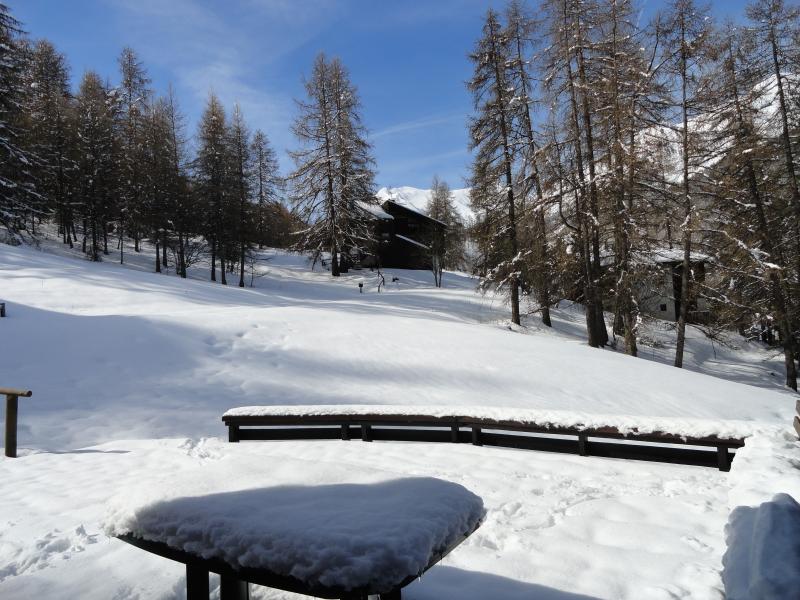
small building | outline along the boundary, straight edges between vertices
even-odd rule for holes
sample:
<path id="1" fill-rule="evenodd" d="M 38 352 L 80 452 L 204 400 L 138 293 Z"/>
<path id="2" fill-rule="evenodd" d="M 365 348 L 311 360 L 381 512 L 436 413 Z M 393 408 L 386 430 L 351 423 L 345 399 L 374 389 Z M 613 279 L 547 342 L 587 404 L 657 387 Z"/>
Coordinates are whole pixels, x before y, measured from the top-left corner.
<path id="1" fill-rule="evenodd" d="M 682 286 L 683 258 L 683 249 L 662 249 L 653 252 L 646 259 L 652 266 L 654 273 L 647 286 L 639 290 L 640 309 L 642 313 L 664 320 L 677 322 L 680 312 L 680 302 Z M 707 323 L 710 317 L 708 302 L 697 295 L 696 290 L 690 295 L 687 317 L 688 323 Z M 697 285 L 705 282 L 708 257 L 700 253 L 692 253 L 690 259 L 691 277 Z"/>
<path id="2" fill-rule="evenodd" d="M 438 236 L 443 236 L 447 225 L 420 212 L 391 200 L 385 200 L 381 205 L 362 205 L 362 207 L 374 217 L 376 245 L 372 253 L 361 260 L 362 266 L 428 270 L 432 267 L 431 243 Z"/>

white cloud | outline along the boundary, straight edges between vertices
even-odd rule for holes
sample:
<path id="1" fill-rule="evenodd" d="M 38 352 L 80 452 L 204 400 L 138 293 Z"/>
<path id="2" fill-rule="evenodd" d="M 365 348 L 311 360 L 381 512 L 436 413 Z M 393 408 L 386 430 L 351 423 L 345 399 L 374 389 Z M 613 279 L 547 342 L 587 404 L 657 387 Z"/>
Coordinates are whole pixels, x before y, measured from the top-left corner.
<path id="1" fill-rule="evenodd" d="M 439 125 L 447 124 L 459 121 L 465 121 L 466 117 L 462 114 L 454 114 L 445 116 L 431 116 L 396 124 L 377 131 L 371 134 L 371 139 L 378 139 L 383 137 L 420 129 L 425 129 Z"/>

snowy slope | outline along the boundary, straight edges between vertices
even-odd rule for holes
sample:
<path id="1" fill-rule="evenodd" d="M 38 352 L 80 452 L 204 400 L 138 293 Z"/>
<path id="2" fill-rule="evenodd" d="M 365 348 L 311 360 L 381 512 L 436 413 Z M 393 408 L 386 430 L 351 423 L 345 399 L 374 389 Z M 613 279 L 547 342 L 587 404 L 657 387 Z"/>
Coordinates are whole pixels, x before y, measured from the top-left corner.
<path id="1" fill-rule="evenodd" d="M 255 288 L 242 289 L 119 268 L 110 262 L 99 265 L 3 245 L 0 249 L 0 276 L 10 317 L 1 322 L 6 338 L 25 342 L 1 349 L 0 382 L 34 389 L 36 399 L 27 404 L 19 444 L 62 449 L 123 437 L 218 435 L 220 414 L 234 406 L 265 404 L 354 404 L 471 405 L 573 412 L 589 420 L 600 415 L 646 427 L 648 419 L 683 420 L 688 434 L 701 420 L 706 431 L 728 431 L 731 421 L 760 425 L 790 423 L 795 400 L 789 393 L 746 386 L 607 351 L 592 350 L 584 344 L 552 335 L 521 335 L 495 325 L 505 314 L 500 306 L 474 292 L 475 282 L 466 276 L 448 273 L 442 291 L 432 287 L 429 272 L 387 272 L 400 280 L 378 295 L 376 274 L 354 272 L 333 283 L 326 274 L 310 272 L 304 257 L 276 254 Z M 358 294 L 358 281 L 365 283 L 365 294 Z"/>
<path id="2" fill-rule="evenodd" d="M 519 600 L 537 597 L 565 600 L 690 598 L 718 600 L 722 594 L 723 529 L 732 507 L 758 503 L 781 491 L 800 496 L 797 468 L 800 447 L 789 432 L 795 397 L 781 389 L 780 358 L 754 343 L 719 348 L 690 328 L 687 363 L 699 373 L 668 367 L 672 331 L 648 322 L 640 359 L 585 347 L 579 309 L 568 304 L 555 310 L 556 330 L 543 330 L 530 318 L 526 328 L 509 328 L 501 301 L 477 294 L 473 278 L 446 272 L 443 289 L 434 289 L 430 272 L 388 271 L 386 292 L 378 294 L 375 273 L 354 271 L 338 280 L 310 269 L 304 257 L 266 250 L 254 288 L 225 287 L 198 279 L 207 274 L 197 268 L 190 280 L 147 272 L 152 256 L 129 256 L 125 268 L 110 261 L 98 264 L 29 249 L 0 246 L 0 299 L 7 302 L 8 318 L 0 320 L 0 384 L 33 388 L 34 397 L 20 400 L 20 459 L 0 459 L 0 598 L 14 600 L 32 598 L 181 598 L 182 567 L 105 537 L 102 526 L 114 498 L 147 496 L 171 489 L 179 476 L 199 483 L 192 493 L 232 492 L 277 486 L 375 482 L 402 477 L 435 477 L 460 484 L 480 496 L 488 510 L 486 522 L 465 544 L 408 590 L 410 600 L 451 598 Z M 660 423 L 755 432 L 728 474 L 701 468 L 456 445 L 320 442 L 228 444 L 213 436 L 225 436 L 220 416 L 233 405 L 310 404 L 468 405 L 477 410 L 544 411 L 579 418 L 594 415 L 638 425 Z M 291 598 L 254 590 L 253 598 Z"/>
<path id="3" fill-rule="evenodd" d="M 391 200 L 425 214 L 431 196 L 432 190 L 428 189 L 422 189 L 406 186 L 401 187 L 381 188 L 376 195 L 380 201 Z M 469 199 L 470 188 L 464 188 L 451 190 L 455 207 L 458 212 L 465 223 L 474 220 L 474 214 L 470 206 L 470 197 Z"/>

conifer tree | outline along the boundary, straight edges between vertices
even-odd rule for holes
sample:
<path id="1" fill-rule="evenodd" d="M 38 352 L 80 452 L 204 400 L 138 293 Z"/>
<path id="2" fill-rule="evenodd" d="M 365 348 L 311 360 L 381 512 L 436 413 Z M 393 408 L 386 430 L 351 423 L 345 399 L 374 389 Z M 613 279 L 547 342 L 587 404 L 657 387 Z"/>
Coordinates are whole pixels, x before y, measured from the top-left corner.
<path id="1" fill-rule="evenodd" d="M 220 280 L 222 284 L 227 284 L 225 271 L 226 249 L 229 245 L 228 232 L 230 196 L 231 192 L 228 186 L 230 165 L 229 142 L 225 112 L 217 96 L 211 93 L 200 122 L 198 134 L 198 150 L 194 165 L 197 182 L 197 191 L 203 205 L 205 215 L 204 234 L 210 246 L 211 258 L 211 281 L 216 281 L 216 259 L 220 261 Z"/>
<path id="2" fill-rule="evenodd" d="M 520 192 L 524 203 L 523 220 L 526 224 L 528 244 L 532 246 L 527 268 L 530 272 L 544 326 L 551 326 L 550 309 L 550 293 L 551 279 L 545 215 L 546 205 L 540 174 L 540 144 L 534 130 L 535 83 L 529 65 L 532 59 L 536 23 L 520 0 L 510 0 L 506 10 L 506 34 L 509 45 L 509 80 L 514 89 L 514 106 L 517 112 L 515 119 L 517 123 L 516 132 L 520 166 Z"/>
<path id="3" fill-rule="evenodd" d="M 77 120 L 77 155 L 79 167 L 79 186 L 80 209 L 83 222 L 83 249 L 92 261 L 100 261 L 101 243 L 106 253 L 107 225 L 114 215 L 114 201 L 118 190 L 117 185 L 115 123 L 117 116 L 117 106 L 116 95 L 104 84 L 96 73 L 89 71 L 83 76 L 76 102 Z"/>
<path id="4" fill-rule="evenodd" d="M 574 223 L 570 225 L 575 241 L 574 246 L 580 259 L 580 276 L 586 315 L 588 344 L 593 347 L 604 346 L 608 341 L 601 292 L 600 237 L 600 205 L 595 155 L 595 130 L 594 91 L 596 82 L 589 78 L 598 72 L 592 60 L 594 45 L 589 33 L 597 19 L 598 4 L 593 0 L 547 0 L 543 6 L 546 12 L 549 44 L 546 56 L 544 79 L 553 105 L 563 105 L 561 128 L 566 139 L 553 141 L 562 148 L 554 154 L 559 158 L 568 158 L 573 165 L 560 165 L 552 172 L 559 173 L 559 189 L 563 172 L 571 174 L 567 192 L 573 205 L 575 216 Z M 559 192 L 559 203 L 569 200 Z"/>
<path id="5" fill-rule="evenodd" d="M 121 155 L 120 174 L 122 178 L 120 184 L 119 219 L 120 236 L 127 232 L 133 235 L 136 253 L 139 251 L 139 244 L 143 223 L 146 219 L 143 206 L 145 188 L 153 185 L 146 181 L 147 174 L 140 168 L 145 158 L 145 122 L 151 93 L 149 87 L 150 81 L 142 64 L 133 49 L 125 47 L 118 60 L 121 76 L 120 93 L 120 133 L 122 149 Z M 123 249 L 124 245 L 120 243 L 120 262 L 124 261 Z"/>
<path id="6" fill-rule="evenodd" d="M 785 174 L 780 130 L 764 115 L 777 107 L 769 97 L 772 90 L 764 84 L 764 71 L 753 58 L 752 36 L 729 24 L 716 48 L 716 67 L 709 75 L 715 106 L 708 125 L 715 135 L 714 146 L 724 149 L 722 158 L 712 166 L 715 193 L 710 229 L 719 284 L 713 297 L 718 317 L 722 324 L 736 324 L 742 327 L 758 315 L 760 321 L 775 324 L 780 334 L 780 344 L 783 348 L 787 387 L 797 390 L 795 311 L 791 302 L 793 269 L 789 259 L 793 256 L 795 243 L 794 212 L 791 206 L 791 191 L 787 195 Z"/>
<path id="7" fill-rule="evenodd" d="M 447 183 L 434 176 L 431 186 L 431 195 L 426 210 L 428 216 L 444 224 L 445 228 L 441 235 L 436 235 L 431 242 L 432 267 L 436 286 L 442 287 L 442 269 L 459 269 L 463 267 L 465 236 L 463 222 L 454 205 L 453 196 Z"/>
<path id="8" fill-rule="evenodd" d="M 13 241 L 19 241 L 19 232 L 25 230 L 27 217 L 37 214 L 42 215 L 41 197 L 36 190 L 33 170 L 36 159 L 24 146 L 22 124 L 24 112 L 23 102 L 25 97 L 21 84 L 24 66 L 24 59 L 19 39 L 21 33 L 20 24 L 11 14 L 9 8 L 0 2 L 0 225 L 8 231 Z"/>
<path id="9" fill-rule="evenodd" d="M 696 119 L 703 112 L 700 73 L 705 64 L 710 27 L 706 13 L 697 7 L 693 0 L 674 0 L 666 19 L 665 54 L 664 70 L 675 86 L 675 96 L 673 103 L 680 123 L 677 128 L 680 139 L 680 159 L 681 165 L 679 201 L 682 208 L 681 243 L 683 256 L 680 272 L 681 283 L 680 297 L 676 298 L 679 308 L 676 351 L 674 366 L 682 368 L 685 343 L 685 334 L 690 302 L 694 292 L 691 265 L 692 249 L 697 207 L 692 188 L 691 167 L 701 163 L 705 152 L 696 128 L 690 128 L 690 120 Z"/>
<path id="10" fill-rule="evenodd" d="M 363 205 L 375 203 L 373 161 L 361 118 L 358 94 L 341 62 L 335 58 L 330 61 L 321 53 L 315 60 L 310 79 L 305 82 L 307 101 L 297 101 L 299 112 L 292 129 L 302 147 L 290 153 L 297 168 L 288 176 L 292 186 L 292 201 L 298 215 L 306 225 L 300 232 L 296 247 L 302 251 L 310 252 L 315 262 L 320 259 L 323 251 L 328 250 L 331 257 L 331 275 L 340 275 L 342 255 L 360 252 L 374 241 L 372 220 Z"/>
<path id="11" fill-rule="evenodd" d="M 279 174 L 278 159 L 265 133 L 260 130 L 255 131 L 251 145 L 251 152 L 253 160 L 253 168 L 252 173 L 253 179 L 252 186 L 257 209 L 256 224 L 256 236 L 259 248 L 263 248 L 268 239 L 268 231 L 270 224 L 271 207 L 279 202 L 279 195 L 283 182 Z"/>
<path id="12" fill-rule="evenodd" d="M 468 89 L 472 93 L 475 115 L 471 120 L 469 128 L 471 148 L 476 151 L 472 174 L 472 186 L 482 191 L 477 197 L 484 203 L 485 215 L 495 221 L 491 231 L 492 240 L 486 245 L 494 251 L 491 257 L 486 257 L 488 270 L 486 280 L 499 288 L 508 290 L 511 307 L 511 321 L 520 325 L 520 281 L 521 257 L 518 242 L 517 208 L 514 187 L 512 133 L 514 111 L 513 96 L 508 78 L 509 46 L 497 13 L 490 9 L 487 13 L 481 36 L 470 56 L 474 71 L 472 79 L 468 83 Z"/>
<path id="13" fill-rule="evenodd" d="M 230 157 L 232 163 L 230 171 L 232 191 L 235 195 L 237 215 L 235 230 L 239 253 L 239 287 L 244 287 L 246 253 L 255 234 L 251 225 L 254 221 L 254 212 L 251 202 L 252 186 L 252 168 L 251 139 L 240 107 L 237 103 L 234 108 L 229 131 Z"/>
<path id="14" fill-rule="evenodd" d="M 38 159 L 33 165 L 38 191 L 49 213 L 55 216 L 64 243 L 73 246 L 73 226 L 72 206 L 76 166 L 74 154 L 77 141 L 75 137 L 75 115 L 70 96 L 69 70 L 64 56 L 48 41 L 40 40 L 35 43 L 30 52 L 25 80 L 27 91 L 26 106 L 28 129 L 27 134 L 28 146 Z"/>

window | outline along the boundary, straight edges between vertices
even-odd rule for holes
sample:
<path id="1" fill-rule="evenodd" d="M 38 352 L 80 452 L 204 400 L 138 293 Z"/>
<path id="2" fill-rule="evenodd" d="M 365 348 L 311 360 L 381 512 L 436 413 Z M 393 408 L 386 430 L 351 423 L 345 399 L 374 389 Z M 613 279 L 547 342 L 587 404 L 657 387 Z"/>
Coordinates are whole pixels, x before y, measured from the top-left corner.
<path id="1" fill-rule="evenodd" d="M 662 303 L 661 305 L 660 303 L 660 311 L 665 312 L 667 311 L 667 304 Z"/>

